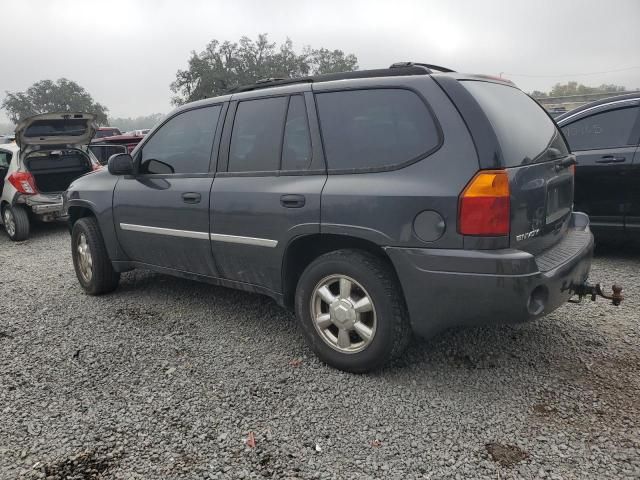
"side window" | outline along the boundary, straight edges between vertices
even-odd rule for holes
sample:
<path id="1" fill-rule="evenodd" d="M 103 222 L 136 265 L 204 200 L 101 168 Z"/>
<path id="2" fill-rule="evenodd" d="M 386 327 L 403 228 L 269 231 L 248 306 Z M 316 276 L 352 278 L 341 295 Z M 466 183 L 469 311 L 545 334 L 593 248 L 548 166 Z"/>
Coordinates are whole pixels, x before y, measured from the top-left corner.
<path id="1" fill-rule="evenodd" d="M 12 157 L 12 154 L 8 152 L 4 151 L 0 151 L 0 168 L 8 168 Z"/>
<path id="2" fill-rule="evenodd" d="M 146 174 L 201 173 L 208 173 L 213 142 L 217 124 L 221 109 L 220 105 L 186 111 L 177 115 L 164 124 L 142 148 L 139 173 Z"/>
<path id="3" fill-rule="evenodd" d="M 238 104 L 233 126 L 229 154 L 228 172 L 261 171 L 274 171 L 279 170 L 283 131 L 287 102 L 287 97 L 274 97 L 254 100 L 243 101 Z"/>
<path id="4" fill-rule="evenodd" d="M 401 89 L 370 89 L 362 90 L 322 93 L 316 94 L 323 139 L 329 169 L 359 169 L 391 166 L 417 158 L 436 147 L 439 142 L 439 134 L 434 119 L 423 101 L 412 91 Z"/>
<path id="5" fill-rule="evenodd" d="M 589 150 L 618 147 L 636 143 L 638 139 L 629 139 L 639 112 L 639 107 L 632 107 L 598 113 L 581 119 L 562 127 L 563 132 L 573 151 Z"/>
<path id="6" fill-rule="evenodd" d="M 289 106 L 285 126 L 283 144 L 281 170 L 304 170 L 309 168 L 311 161 L 311 144 L 307 114 L 304 97 L 300 95 L 295 95 L 290 97 Z"/>

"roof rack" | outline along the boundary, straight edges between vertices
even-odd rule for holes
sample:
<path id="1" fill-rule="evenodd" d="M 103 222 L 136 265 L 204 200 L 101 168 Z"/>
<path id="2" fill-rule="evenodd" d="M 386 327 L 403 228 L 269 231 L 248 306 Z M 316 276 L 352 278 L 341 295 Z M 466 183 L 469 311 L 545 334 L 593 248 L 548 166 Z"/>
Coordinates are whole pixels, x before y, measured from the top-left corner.
<path id="1" fill-rule="evenodd" d="M 402 68 L 415 66 L 422 67 L 430 73 L 436 71 L 444 73 L 451 73 L 455 72 L 454 70 L 444 67 L 432 64 L 421 63 L 413 62 L 397 62 L 393 64 L 388 68 Z"/>
<path id="2" fill-rule="evenodd" d="M 226 93 L 237 93 L 250 91 L 273 87 L 302 83 L 316 83 L 337 80 L 378 77 L 421 75 L 428 75 L 435 71 L 447 73 L 454 71 L 445 67 L 429 64 L 409 62 L 398 62 L 385 69 L 358 70 L 349 72 L 342 72 L 325 74 L 295 78 L 268 78 L 260 79 L 251 85 L 239 86 L 231 89 Z"/>

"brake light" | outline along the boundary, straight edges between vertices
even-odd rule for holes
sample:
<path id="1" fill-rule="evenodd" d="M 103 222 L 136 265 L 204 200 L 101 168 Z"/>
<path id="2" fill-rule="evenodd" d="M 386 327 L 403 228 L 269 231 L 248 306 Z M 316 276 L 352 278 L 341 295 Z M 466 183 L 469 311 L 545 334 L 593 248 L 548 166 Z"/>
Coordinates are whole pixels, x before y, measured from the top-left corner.
<path id="1" fill-rule="evenodd" d="M 466 186 L 459 198 L 458 232 L 464 235 L 495 236 L 508 235 L 510 230 L 510 193 L 508 176 L 505 170 L 489 170 L 478 172 Z"/>
<path id="2" fill-rule="evenodd" d="M 571 173 L 571 174 L 575 176 L 576 170 L 576 165 L 575 163 L 571 165 L 570 165 L 569 169 Z"/>
<path id="3" fill-rule="evenodd" d="M 7 179 L 12 186 L 20 193 L 29 195 L 36 194 L 38 191 L 35 185 L 35 180 L 32 174 L 28 172 L 13 172 Z"/>

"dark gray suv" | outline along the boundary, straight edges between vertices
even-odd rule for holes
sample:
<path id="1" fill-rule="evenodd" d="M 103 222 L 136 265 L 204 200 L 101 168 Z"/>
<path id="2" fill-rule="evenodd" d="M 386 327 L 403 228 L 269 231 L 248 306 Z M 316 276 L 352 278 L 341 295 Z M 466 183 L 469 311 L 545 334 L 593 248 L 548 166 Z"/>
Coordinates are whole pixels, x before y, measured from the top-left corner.
<path id="1" fill-rule="evenodd" d="M 265 294 L 295 311 L 308 342 L 322 360 L 335 367 L 356 373 L 375 369 L 403 351 L 412 332 L 428 337 L 448 327 L 496 322 L 519 322 L 543 316 L 565 303 L 587 280 L 594 246 L 586 215 L 572 212 L 575 161 L 555 124 L 538 104 L 513 85 L 500 79 L 456 73 L 440 67 L 408 63 L 382 69 L 289 80 L 271 80 L 238 89 L 228 95 L 191 103 L 175 110 L 131 152 L 112 156 L 106 169 L 75 180 L 64 199 L 71 223 L 73 263 L 81 286 L 92 295 L 115 290 L 121 272 L 141 268 Z"/>

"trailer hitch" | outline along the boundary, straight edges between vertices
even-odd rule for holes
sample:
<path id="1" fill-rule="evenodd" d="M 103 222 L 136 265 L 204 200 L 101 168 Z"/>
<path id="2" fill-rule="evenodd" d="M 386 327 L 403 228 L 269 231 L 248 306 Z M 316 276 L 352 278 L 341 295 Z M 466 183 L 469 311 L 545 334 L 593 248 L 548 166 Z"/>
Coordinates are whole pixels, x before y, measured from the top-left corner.
<path id="1" fill-rule="evenodd" d="M 574 293 L 579 296 L 578 300 L 568 300 L 573 303 L 580 303 L 585 296 L 590 296 L 592 301 L 595 301 L 597 296 L 610 300 L 613 305 L 618 306 L 622 302 L 624 298 L 622 294 L 623 288 L 618 285 L 612 285 L 612 294 L 610 295 L 605 294 L 602 289 L 600 284 L 592 285 L 586 282 L 574 288 Z"/>

